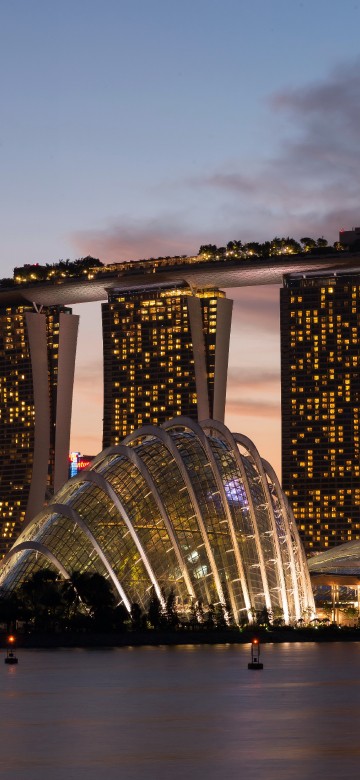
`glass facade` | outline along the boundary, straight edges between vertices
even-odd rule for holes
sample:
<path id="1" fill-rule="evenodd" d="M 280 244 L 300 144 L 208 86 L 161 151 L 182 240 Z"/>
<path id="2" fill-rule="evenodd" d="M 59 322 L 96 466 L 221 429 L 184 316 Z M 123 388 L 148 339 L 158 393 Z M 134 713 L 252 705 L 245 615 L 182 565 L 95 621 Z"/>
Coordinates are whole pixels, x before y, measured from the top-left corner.
<path id="1" fill-rule="evenodd" d="M 24 519 L 31 479 L 34 442 L 34 402 L 30 351 L 28 342 L 25 318 L 25 311 L 32 311 L 32 307 L 20 306 L 15 309 L 8 307 L 0 311 L 0 416 L 1 426 L 0 449 L 0 537 L 1 553 L 6 552 L 20 532 Z"/>
<path id="2" fill-rule="evenodd" d="M 194 295 L 188 286 L 163 286 L 156 288 L 143 288 L 134 290 L 110 293 L 108 303 L 102 305 L 104 362 L 104 419 L 103 446 L 107 447 L 119 443 L 125 436 L 145 424 L 159 424 L 176 415 L 185 415 L 197 419 L 198 415 L 199 395 L 203 390 L 208 405 L 207 416 L 213 416 L 216 341 L 219 299 L 225 298 L 225 294 L 218 290 L 197 291 Z M 202 372 L 204 386 L 201 391 L 199 376 Z M 194 331 L 199 342 L 194 350 Z M 189 301 L 194 302 L 199 306 L 190 308 Z"/>
<path id="3" fill-rule="evenodd" d="M 103 452 L 84 470 L 66 483 L 49 504 L 24 530 L 4 560 L 0 573 L 0 585 L 5 588 L 16 588 L 38 568 L 55 567 L 62 576 L 69 577 L 76 571 L 98 571 L 111 581 L 119 599 L 129 611 L 135 601 L 146 609 L 153 587 L 161 600 L 164 593 L 174 590 L 179 610 L 185 612 L 197 601 L 205 606 L 222 604 L 236 623 L 253 619 L 254 612 L 265 609 L 288 622 L 297 621 L 314 606 L 308 572 L 300 541 L 290 508 L 270 467 L 265 467 L 253 444 L 245 437 L 238 436 L 238 443 L 222 423 L 214 421 L 200 425 L 189 418 L 177 417 L 160 427 L 146 426 L 128 436 L 124 442 Z"/>
<path id="4" fill-rule="evenodd" d="M 60 318 L 62 314 L 71 314 L 71 310 L 58 306 L 35 311 L 34 306 L 24 304 L 0 308 L 0 522 L 0 556 L 6 553 L 21 530 L 24 520 L 30 519 L 27 514 L 31 485 L 36 488 L 36 449 L 42 460 L 46 457 L 39 485 L 38 503 L 41 507 L 53 490 L 54 476 L 58 372 Z M 46 441 L 36 436 L 36 423 L 45 421 L 47 434 Z M 32 327 L 31 336 L 29 330 L 29 317 L 33 318 L 30 323 Z M 46 394 L 46 404 L 42 403 Z M 43 451 L 47 448 L 46 456 Z"/>
<path id="5" fill-rule="evenodd" d="M 288 277 L 281 292 L 282 413 L 282 484 L 291 504 L 306 551 L 317 551 L 360 538 L 360 455 L 359 435 L 360 397 L 359 368 L 360 276 L 340 273 L 321 277 L 316 275 Z"/>

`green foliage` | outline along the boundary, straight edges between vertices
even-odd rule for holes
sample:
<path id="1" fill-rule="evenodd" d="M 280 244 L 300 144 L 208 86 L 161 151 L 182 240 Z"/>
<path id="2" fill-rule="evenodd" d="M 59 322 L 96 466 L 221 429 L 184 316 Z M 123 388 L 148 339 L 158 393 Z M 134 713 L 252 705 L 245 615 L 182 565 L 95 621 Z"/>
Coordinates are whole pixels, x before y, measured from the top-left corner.
<path id="1" fill-rule="evenodd" d="M 211 255 L 216 254 L 217 250 L 217 245 L 208 244 L 206 245 L 201 245 L 199 250 L 199 254 L 209 254 Z"/>
<path id="2" fill-rule="evenodd" d="M 52 264 L 48 263 L 44 265 L 38 263 L 28 264 L 14 268 L 14 278 L 17 283 L 32 283 L 46 281 L 55 281 L 63 276 L 70 277 L 68 278 L 80 276 L 91 269 L 98 269 L 105 266 L 99 259 L 88 256 L 72 261 L 70 259 L 62 260 L 62 259 Z M 11 280 L 12 284 L 15 280 Z"/>
<path id="3" fill-rule="evenodd" d="M 273 239 L 262 243 L 258 242 L 252 242 L 244 243 L 240 240 L 235 240 L 229 241 L 225 247 L 218 247 L 212 244 L 201 245 L 199 251 L 199 255 L 207 255 L 212 258 L 241 258 L 245 259 L 254 257 L 265 258 L 273 256 L 300 254 L 306 252 L 319 252 L 328 247 L 328 241 L 323 237 L 316 239 L 309 237 L 302 237 L 299 242 L 290 236 L 284 237 L 275 236 Z M 344 251 L 340 242 L 335 242 L 333 246 L 329 248 L 329 251 Z"/>
<path id="4" fill-rule="evenodd" d="M 303 246 L 305 251 L 308 251 L 313 248 L 316 247 L 316 241 L 312 238 L 308 237 L 304 237 L 300 239 L 300 241 Z"/>
<path id="5" fill-rule="evenodd" d="M 172 628 L 176 628 L 179 623 L 179 619 L 176 608 L 176 598 L 175 593 L 173 589 L 171 589 L 168 595 L 165 599 L 165 620 L 167 627 Z"/>
<path id="6" fill-rule="evenodd" d="M 136 630 L 143 628 L 144 624 L 144 617 L 141 608 L 137 602 L 133 602 L 131 606 L 131 610 L 130 614 L 132 627 Z"/>
<path id="7" fill-rule="evenodd" d="M 154 588 L 152 588 L 151 596 L 148 608 L 147 615 L 150 626 L 156 629 L 160 628 L 163 622 L 163 612 L 162 608 L 161 603 L 156 593 Z"/>

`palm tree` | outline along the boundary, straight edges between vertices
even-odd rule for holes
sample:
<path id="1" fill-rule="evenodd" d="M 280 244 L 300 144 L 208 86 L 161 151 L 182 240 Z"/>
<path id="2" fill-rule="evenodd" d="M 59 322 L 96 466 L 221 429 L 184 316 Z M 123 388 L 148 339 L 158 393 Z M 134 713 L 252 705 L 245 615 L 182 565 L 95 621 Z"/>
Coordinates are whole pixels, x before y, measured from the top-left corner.
<path id="1" fill-rule="evenodd" d="M 53 630 L 61 612 L 61 588 L 57 573 L 49 569 L 41 569 L 34 572 L 32 576 L 21 585 L 20 592 L 20 596 L 29 610 L 35 628 L 48 629 Z"/>

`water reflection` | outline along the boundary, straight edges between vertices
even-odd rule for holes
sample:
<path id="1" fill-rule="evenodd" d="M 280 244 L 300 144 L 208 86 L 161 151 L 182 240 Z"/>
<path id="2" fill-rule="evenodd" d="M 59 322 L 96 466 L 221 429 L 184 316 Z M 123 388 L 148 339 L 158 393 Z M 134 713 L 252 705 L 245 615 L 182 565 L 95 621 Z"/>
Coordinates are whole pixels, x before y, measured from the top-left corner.
<path id="1" fill-rule="evenodd" d="M 317 780 L 322 774 L 329 779 L 346 780 L 357 776 L 360 756 L 359 731 L 360 669 L 360 644 L 297 644 L 262 647 L 263 672 L 248 672 L 249 647 L 219 646 L 214 647 L 144 648 L 105 650 L 20 651 L 19 666 L 1 668 L 1 721 L 2 727 L 0 777 L 22 780 L 135 780 L 232 779 L 263 780 Z"/>

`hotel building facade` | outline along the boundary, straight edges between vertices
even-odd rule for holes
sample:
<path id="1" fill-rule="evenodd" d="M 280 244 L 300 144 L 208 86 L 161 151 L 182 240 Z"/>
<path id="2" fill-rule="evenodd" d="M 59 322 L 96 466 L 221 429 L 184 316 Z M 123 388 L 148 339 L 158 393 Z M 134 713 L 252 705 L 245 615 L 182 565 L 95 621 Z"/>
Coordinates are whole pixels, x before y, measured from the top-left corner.
<path id="1" fill-rule="evenodd" d="M 24 303 L 5 306 L 0 309 L 0 423 L 1 427 L 0 448 L 0 555 L 4 554 L 18 536 L 24 524 L 29 521 L 41 510 L 48 499 L 67 480 L 73 382 L 79 316 L 72 315 L 71 310 L 61 306 L 37 307 Z"/>
<path id="2" fill-rule="evenodd" d="M 360 538 L 360 450 L 359 441 L 360 385 L 359 349 L 360 339 L 360 274 L 342 272 L 334 274 L 299 274 L 286 277 L 281 292 L 282 432 L 282 484 L 291 504 L 301 537 L 308 552 L 321 550 Z"/>
<path id="3" fill-rule="evenodd" d="M 144 425 L 159 425 L 172 417 L 181 416 L 203 420 L 211 418 L 224 421 L 229 344 L 232 309 L 232 301 L 225 298 L 225 293 L 217 289 L 193 290 L 186 284 L 163 284 L 124 291 L 111 291 L 108 302 L 102 305 L 104 365 L 104 414 L 103 447 L 115 446 L 126 436 Z"/>

